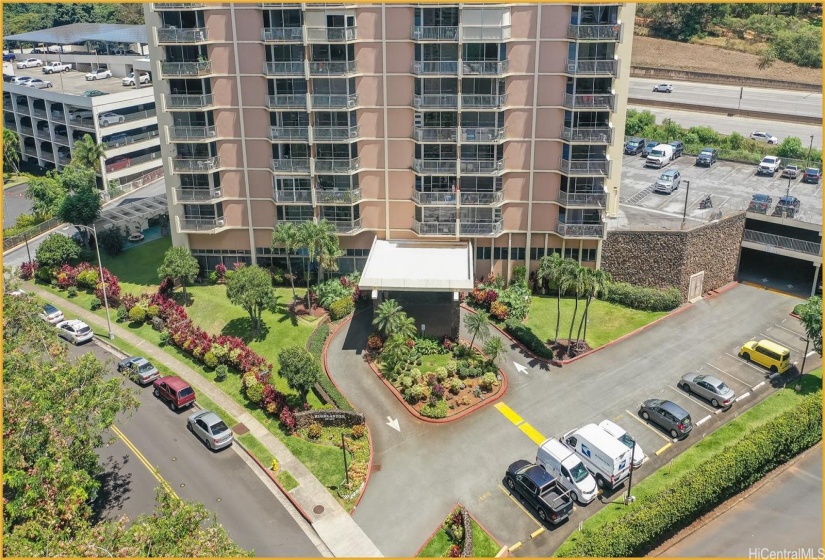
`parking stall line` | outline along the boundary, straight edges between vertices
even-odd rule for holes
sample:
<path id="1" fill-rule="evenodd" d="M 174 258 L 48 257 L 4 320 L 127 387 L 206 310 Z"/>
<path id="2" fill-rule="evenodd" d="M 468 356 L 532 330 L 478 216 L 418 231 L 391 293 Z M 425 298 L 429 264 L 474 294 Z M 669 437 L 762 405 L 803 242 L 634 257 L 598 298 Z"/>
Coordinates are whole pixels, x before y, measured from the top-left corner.
<path id="1" fill-rule="evenodd" d="M 500 484 L 498 486 L 518 507 L 527 515 L 529 519 L 539 527 L 543 527 L 535 518 L 521 503 L 515 496 Z"/>
<path id="2" fill-rule="evenodd" d="M 672 389 L 681 395 L 686 397 L 708 411 L 713 412 L 713 409 L 707 406 L 696 398 L 692 394 L 672 386 L 667 386 Z"/>
<path id="3" fill-rule="evenodd" d="M 660 455 L 666 450 L 672 446 L 672 442 L 669 441 L 669 442 L 662 447 L 654 453 L 658 456 Z"/>
<path id="4" fill-rule="evenodd" d="M 800 353 L 805 352 L 801 349 L 799 349 L 768 335 L 760 332 L 759 334 L 765 338 L 770 340 L 782 346 L 786 346 L 789 349 L 795 352 Z"/>
<path id="5" fill-rule="evenodd" d="M 738 402 L 743 399 L 749 396 L 750 396 L 750 392 L 747 392 L 735 398 L 735 402 Z"/>
<path id="6" fill-rule="evenodd" d="M 524 422 L 523 418 L 521 418 L 518 414 L 505 404 L 501 402 L 494 404 L 494 406 L 496 409 L 516 426 Z"/>
<path id="7" fill-rule="evenodd" d="M 807 357 L 810 357 L 812 355 L 816 353 L 816 352 L 812 350 L 813 351 L 809 351 L 808 354 L 804 355 Z"/>
<path id="8" fill-rule="evenodd" d="M 753 391 L 757 391 L 755 390 L 759 389 L 765 385 L 765 381 L 762 381 L 751 389 Z"/>
<path id="9" fill-rule="evenodd" d="M 714 364 L 707 363 L 707 365 L 728 376 L 738 381 L 744 385 L 749 387 L 750 383 L 743 380 L 731 374 L 726 371 L 719 368 L 713 365 Z"/>
<path id="10" fill-rule="evenodd" d="M 805 339 L 805 335 L 806 334 L 797 332 L 782 325 L 778 324 L 774 324 L 774 326 L 786 331 L 794 335 L 799 337 L 804 340 Z"/>
<path id="11" fill-rule="evenodd" d="M 748 366 L 753 369 L 763 374 L 767 373 L 763 369 L 747 361 L 736 355 L 733 355 L 727 352 L 725 354 L 743 364 Z M 710 367 L 715 367 L 714 365 Z"/>
<path id="12" fill-rule="evenodd" d="M 702 424 L 706 422 L 712 418 L 711 415 L 707 415 L 696 423 L 697 426 L 701 426 Z"/>
<path id="13" fill-rule="evenodd" d="M 660 433 L 643 420 L 637 417 L 628 411 L 628 415 L 635 419 L 641 424 L 663 439 L 667 442 L 671 441 L 666 437 Z"/>
<path id="14" fill-rule="evenodd" d="M 528 423 L 524 422 L 518 426 L 521 431 L 526 435 L 534 442 L 538 445 L 541 445 L 547 438 L 545 437 Z"/>

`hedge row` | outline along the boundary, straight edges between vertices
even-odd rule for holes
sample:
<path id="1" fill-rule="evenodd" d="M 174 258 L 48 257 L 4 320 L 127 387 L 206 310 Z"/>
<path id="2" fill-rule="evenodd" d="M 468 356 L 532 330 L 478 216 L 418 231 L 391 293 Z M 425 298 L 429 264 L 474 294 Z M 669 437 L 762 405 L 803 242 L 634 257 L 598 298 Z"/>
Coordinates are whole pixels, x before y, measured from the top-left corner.
<path id="1" fill-rule="evenodd" d="M 601 299 L 608 302 L 643 311 L 669 311 L 680 306 L 682 302 L 682 296 L 677 288 L 671 287 L 664 290 L 653 288 L 638 286 L 622 282 L 611 282 L 606 293 Z"/>
<path id="2" fill-rule="evenodd" d="M 558 555 L 572 557 L 634 557 L 643 556 L 662 542 L 665 538 L 734 495 L 750 486 L 770 471 L 820 441 L 822 437 L 822 392 L 818 391 L 801 399 L 799 404 L 747 433 L 712 457 L 675 480 L 655 495 L 640 499 L 612 522 L 597 528 L 584 528 L 574 544 Z"/>
<path id="3" fill-rule="evenodd" d="M 319 360 L 322 360 L 323 348 L 330 332 L 329 323 L 323 323 L 316 328 L 311 334 L 307 343 L 307 348 L 310 353 Z M 339 409 L 349 411 L 354 411 L 354 409 L 325 373 L 319 377 L 319 383 L 323 389 Z"/>
<path id="4" fill-rule="evenodd" d="M 547 359 L 553 359 L 553 353 L 545 344 L 542 340 L 537 337 L 530 328 L 515 319 L 510 319 L 505 322 L 505 331 L 521 343 L 536 356 Z"/>

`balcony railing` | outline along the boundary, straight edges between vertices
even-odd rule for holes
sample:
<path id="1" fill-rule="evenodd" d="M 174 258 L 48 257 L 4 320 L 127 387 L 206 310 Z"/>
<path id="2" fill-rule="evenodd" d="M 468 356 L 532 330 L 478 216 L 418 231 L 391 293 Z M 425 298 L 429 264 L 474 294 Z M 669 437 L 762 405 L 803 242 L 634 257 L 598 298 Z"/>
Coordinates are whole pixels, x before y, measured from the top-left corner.
<path id="1" fill-rule="evenodd" d="M 458 40 L 458 27 L 454 26 L 413 26 L 411 30 L 411 39 L 415 41 L 449 41 L 454 42 Z"/>
<path id="2" fill-rule="evenodd" d="M 194 109 L 210 107 L 214 104 L 214 96 L 211 94 L 196 94 L 192 95 L 186 94 L 173 94 L 165 96 L 167 109 Z"/>
<path id="3" fill-rule="evenodd" d="M 573 142 L 602 143 L 610 144 L 612 140 L 613 129 L 607 126 L 601 127 L 572 127 L 562 126 L 561 139 Z"/>
<path id="4" fill-rule="evenodd" d="M 71 145 L 69 141 L 69 139 L 67 135 L 54 134 L 54 141 L 65 145 Z"/>
<path id="5" fill-rule="evenodd" d="M 169 135 L 171 140 L 182 140 L 186 141 L 191 140 L 199 140 L 213 138 L 216 136 L 216 126 L 174 126 L 169 128 Z"/>
<path id="6" fill-rule="evenodd" d="M 607 41 L 618 41 L 621 36 L 622 26 L 618 23 L 614 24 L 602 25 L 568 25 L 567 38 L 577 40 L 588 41 L 586 40 Z"/>
<path id="7" fill-rule="evenodd" d="M 500 108 L 506 104 L 507 95 L 486 95 L 466 94 L 462 94 L 461 98 L 462 106 L 466 108 L 470 107 L 481 108 Z"/>
<path id="8" fill-rule="evenodd" d="M 604 224 L 569 224 L 561 222 L 557 224 L 556 231 L 563 236 L 568 237 L 578 237 L 599 238 L 603 237 L 604 231 Z"/>
<path id="9" fill-rule="evenodd" d="M 37 117 L 46 118 L 47 118 L 47 112 L 43 109 L 34 108 L 31 110 L 31 114 Z"/>
<path id="10" fill-rule="evenodd" d="M 413 129 L 413 137 L 416 141 L 423 142 L 456 142 L 458 135 L 458 128 L 439 128 L 422 127 Z"/>
<path id="11" fill-rule="evenodd" d="M 202 8 L 206 5 L 203 3 L 154 3 L 152 6 L 155 11 L 172 10 L 184 10 Z"/>
<path id="12" fill-rule="evenodd" d="M 296 127 L 270 126 L 270 139 L 275 140 L 308 140 L 309 136 L 309 131 L 308 127 Z"/>
<path id="13" fill-rule="evenodd" d="M 276 95 L 267 95 L 267 106 L 271 108 L 307 108 L 307 98 L 306 94 L 290 95 L 292 94 L 276 94 Z"/>
<path id="14" fill-rule="evenodd" d="M 157 39 L 159 44 L 171 43 L 172 44 L 180 44 L 204 42 L 207 41 L 208 33 L 208 28 L 187 28 L 183 29 L 169 28 L 161 28 L 157 29 Z"/>
<path id="15" fill-rule="evenodd" d="M 158 137 L 159 133 L 157 130 L 153 130 L 142 133 L 127 136 L 124 138 L 112 141 L 102 142 L 106 148 L 117 148 L 123 146 L 131 145 L 140 142 L 146 141 Z"/>
<path id="16" fill-rule="evenodd" d="M 617 76 L 618 61 L 614 60 L 574 60 L 568 59 L 566 62 L 567 73 L 579 75 L 608 75 Z"/>
<path id="17" fill-rule="evenodd" d="M 462 205 L 475 206 L 487 206 L 500 204 L 503 200 L 503 194 L 501 191 L 487 192 L 474 192 L 460 191 L 460 200 Z"/>
<path id="18" fill-rule="evenodd" d="M 359 202 L 361 198 L 361 191 L 360 187 L 355 189 L 343 190 L 335 190 L 315 189 L 315 195 L 317 203 L 322 204 L 353 204 Z"/>
<path id="19" fill-rule="evenodd" d="M 561 204 L 565 206 L 594 207 L 604 208 L 606 204 L 607 198 L 607 194 L 603 192 L 578 193 L 570 193 L 563 191 L 559 191 L 557 195 L 557 201 Z"/>
<path id="20" fill-rule="evenodd" d="M 145 119 L 156 117 L 157 113 L 156 109 L 148 109 L 150 110 L 138 111 L 122 115 L 124 118 L 124 122 L 132 122 Z"/>
<path id="21" fill-rule="evenodd" d="M 330 43 L 354 41 L 357 37 L 357 27 L 334 28 L 326 27 L 307 27 L 307 43 Z"/>
<path id="22" fill-rule="evenodd" d="M 37 129 L 36 136 L 39 138 L 46 139 L 50 139 L 50 132 L 48 128 L 44 130 L 42 129 Z"/>
<path id="23" fill-rule="evenodd" d="M 437 107 L 458 108 L 458 95 L 454 94 L 415 94 L 413 100 L 414 107 Z"/>
<path id="24" fill-rule="evenodd" d="M 474 236 L 483 235 L 496 235 L 501 232 L 503 224 L 502 220 L 495 222 L 472 222 L 460 221 L 460 226 L 459 230 L 461 235 L 470 235 Z"/>
<path id="25" fill-rule="evenodd" d="M 743 241 L 759 244 L 768 247 L 773 247 L 813 255 L 821 255 L 821 244 L 815 242 L 786 237 L 757 231 L 753 230 L 745 229 L 744 234 Z"/>
<path id="26" fill-rule="evenodd" d="M 199 62 L 161 62 L 161 73 L 165 76 L 201 76 L 210 74 L 212 71 L 211 61 L 203 61 Z"/>
<path id="27" fill-rule="evenodd" d="M 274 198 L 277 203 L 291 203 L 310 204 L 312 201 L 312 194 L 311 190 L 274 190 Z"/>
<path id="28" fill-rule="evenodd" d="M 357 158 L 345 159 L 315 159 L 314 171 L 317 173 L 347 173 L 356 171 L 360 169 L 360 158 L 356 157 Z"/>
<path id="29" fill-rule="evenodd" d="M 462 74 L 467 75 L 482 75 L 495 76 L 502 75 L 508 72 L 509 68 L 509 63 L 508 59 L 503 61 L 462 61 Z"/>
<path id="30" fill-rule="evenodd" d="M 502 172 L 504 169 L 504 160 L 503 158 L 499 160 L 470 160 L 462 159 L 460 162 L 460 169 L 461 173 L 481 174 L 491 174 Z"/>
<path id="31" fill-rule="evenodd" d="M 35 157 L 37 157 L 37 153 L 36 148 L 31 147 L 27 147 L 23 149 L 23 153 L 28 156 Z"/>
<path id="32" fill-rule="evenodd" d="M 274 172 L 297 173 L 310 173 L 310 162 L 309 158 L 285 158 L 281 159 L 272 159 L 272 168 Z"/>
<path id="33" fill-rule="evenodd" d="M 457 163 L 456 159 L 444 160 L 413 159 L 413 170 L 416 172 L 426 174 L 456 174 L 457 167 Z"/>
<path id="34" fill-rule="evenodd" d="M 457 230 L 455 221 L 447 222 L 425 222 L 413 221 L 413 229 L 417 235 L 434 235 L 455 236 Z"/>
<path id="35" fill-rule="evenodd" d="M 459 64 L 457 60 L 453 61 L 412 61 L 412 73 L 418 75 L 457 75 Z"/>
<path id="36" fill-rule="evenodd" d="M 216 156 L 214 157 L 200 157 L 176 158 L 172 160 L 172 167 L 174 172 L 198 172 L 211 171 L 220 167 L 220 158 Z"/>
<path id="37" fill-rule="evenodd" d="M 310 74 L 314 76 L 332 76 L 353 74 L 357 72 L 357 61 L 314 61 L 310 63 Z"/>
<path id="38" fill-rule="evenodd" d="M 181 232 L 200 232 L 214 230 L 225 226 L 225 218 L 221 217 L 222 218 L 201 218 L 193 219 L 181 218 L 179 221 Z"/>
<path id="39" fill-rule="evenodd" d="M 476 143 L 495 142 L 504 138 L 505 127 L 461 127 L 461 134 L 462 142 L 471 143 Z"/>
<path id="40" fill-rule="evenodd" d="M 21 125 L 20 128 L 20 132 L 24 134 L 31 135 L 29 136 L 33 135 L 33 131 L 32 127 Z"/>
<path id="41" fill-rule="evenodd" d="M 222 190 L 219 188 L 190 188 L 178 187 L 175 189 L 177 202 L 200 202 L 216 200 L 222 198 Z"/>
<path id="42" fill-rule="evenodd" d="M 311 97 L 313 109 L 332 108 L 352 108 L 358 105 L 358 94 L 353 93 L 351 94 L 314 94 Z"/>
<path id="43" fill-rule="evenodd" d="M 349 234 L 354 233 L 361 230 L 361 217 L 353 220 L 341 220 L 331 221 L 330 223 L 334 225 L 336 229 L 339 234 Z"/>
<path id="44" fill-rule="evenodd" d="M 305 65 L 304 61 L 280 61 L 278 62 L 265 62 L 263 66 L 263 71 L 265 75 L 272 76 L 304 76 Z"/>
<path id="45" fill-rule="evenodd" d="M 330 127 L 322 126 L 317 126 L 313 128 L 313 141 L 344 141 L 357 139 L 359 136 L 359 127 L 357 126 Z"/>
<path id="46" fill-rule="evenodd" d="M 580 94 L 574 94 L 564 93 L 563 104 L 564 108 L 575 109 L 582 108 L 589 109 L 593 108 L 598 109 L 606 109 L 613 110 L 615 107 L 616 96 L 608 93 Z"/>
<path id="47" fill-rule="evenodd" d="M 271 27 L 269 28 L 263 28 L 261 33 L 262 41 L 267 42 L 303 42 L 303 27 Z"/>
<path id="48" fill-rule="evenodd" d="M 420 205 L 430 205 L 455 206 L 457 201 L 457 197 L 456 193 L 450 192 L 429 192 L 415 191 L 413 194 L 413 198 L 414 202 Z"/>
<path id="49" fill-rule="evenodd" d="M 464 42 L 481 41 L 502 41 L 511 39 L 511 28 L 508 26 L 482 26 L 462 25 L 461 30 L 462 39 Z"/>
<path id="50" fill-rule="evenodd" d="M 610 160 L 596 160 L 586 159 L 578 160 L 560 159 L 560 170 L 569 175 L 607 175 L 610 171 Z"/>

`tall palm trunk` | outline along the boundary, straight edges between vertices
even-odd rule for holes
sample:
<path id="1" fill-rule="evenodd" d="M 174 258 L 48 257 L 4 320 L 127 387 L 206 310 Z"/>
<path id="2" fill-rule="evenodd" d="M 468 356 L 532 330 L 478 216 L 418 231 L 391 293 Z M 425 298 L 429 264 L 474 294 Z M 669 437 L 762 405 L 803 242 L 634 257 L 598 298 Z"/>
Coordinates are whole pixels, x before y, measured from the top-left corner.
<path id="1" fill-rule="evenodd" d="M 568 339 L 568 344 L 567 353 L 568 357 L 572 357 L 572 334 L 575 323 L 577 313 L 579 298 L 579 294 L 577 290 L 575 297 L 574 312 L 570 327 Z"/>
<path id="2" fill-rule="evenodd" d="M 306 274 L 307 294 L 306 292 L 307 309 L 311 314 L 311 307 L 310 284 L 310 272 L 309 268 L 310 264 L 309 258 L 307 261 Z"/>
<path id="3" fill-rule="evenodd" d="M 588 298 L 588 301 L 585 310 L 585 317 L 587 318 L 589 314 L 589 307 L 590 303 L 592 300 L 592 296 Z M 584 333 L 583 337 L 586 342 L 587 326 L 587 322 L 585 319 L 584 328 Z"/>
<path id="4" fill-rule="evenodd" d="M 556 325 L 554 342 L 557 343 L 559 334 L 560 324 L 560 315 L 561 309 L 560 304 L 561 298 L 561 294 L 562 290 L 560 285 L 558 288 L 557 301 L 557 318 Z"/>
<path id="5" fill-rule="evenodd" d="M 288 272 L 290 279 L 291 286 L 293 298 L 293 303 L 297 299 L 294 282 L 294 277 L 292 271 L 291 264 L 291 260 L 289 255 L 289 251 L 287 249 L 287 262 Z"/>
<path id="6" fill-rule="evenodd" d="M 583 328 L 585 329 L 585 339 L 586 337 L 586 324 L 589 307 L 591 298 L 590 294 L 586 298 L 585 308 L 583 314 L 577 333 L 576 343 L 578 344 L 580 342 Z"/>

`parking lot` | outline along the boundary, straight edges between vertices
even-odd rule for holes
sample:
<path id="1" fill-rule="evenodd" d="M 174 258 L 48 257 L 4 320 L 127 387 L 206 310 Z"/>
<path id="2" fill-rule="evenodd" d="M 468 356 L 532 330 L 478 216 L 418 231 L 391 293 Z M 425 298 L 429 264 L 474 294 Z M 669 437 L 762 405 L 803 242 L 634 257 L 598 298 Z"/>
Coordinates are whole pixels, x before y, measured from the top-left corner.
<path id="1" fill-rule="evenodd" d="M 51 82 L 54 86 L 48 91 L 59 92 L 74 95 L 79 95 L 88 90 L 98 90 L 110 94 L 128 90 L 130 86 L 123 86 L 121 82 L 123 76 L 114 75 L 110 78 L 86 81 L 84 72 L 74 70 L 60 73 L 46 75 L 42 71 L 42 67 L 19 69 L 14 67 L 14 76 L 27 76 L 39 78 Z M 151 87 L 151 84 L 146 85 L 142 87 Z"/>
<path id="2" fill-rule="evenodd" d="M 709 168 L 695 165 L 695 158 L 691 156 L 682 156 L 660 170 L 645 167 L 645 160 L 642 156 L 624 155 L 620 199 L 622 210 L 633 209 L 646 211 L 650 216 L 664 220 L 681 219 L 687 195 L 687 217 L 708 221 L 713 213 L 721 211 L 725 214 L 746 210 L 753 194 L 766 194 L 772 196 L 774 205 L 788 190 L 789 180 L 776 173 L 774 177 L 756 174 L 757 165 L 718 161 Z M 804 222 L 821 224 L 823 211 L 821 185 L 801 183 L 801 177 L 790 181 L 790 194 L 801 200 L 800 213 L 794 218 Z M 671 194 L 654 193 L 651 188 L 660 174 L 669 169 L 678 169 L 682 176 L 682 185 Z M 707 193 L 711 196 L 713 207 L 709 209 L 699 209 L 699 202 Z M 639 212 L 633 212 L 631 216 L 640 216 Z M 634 218 L 628 218 L 632 226 Z"/>

